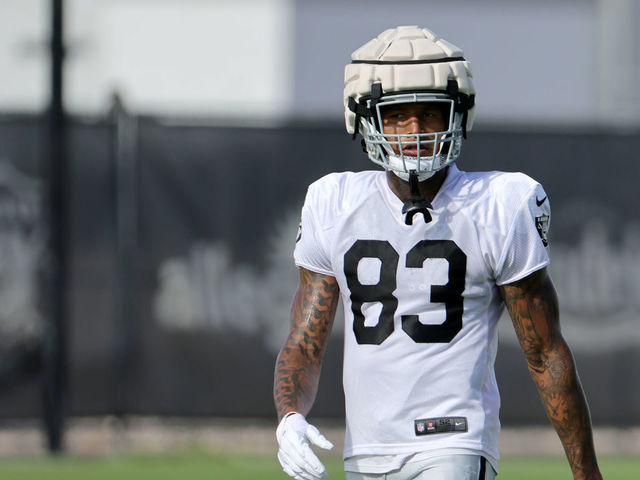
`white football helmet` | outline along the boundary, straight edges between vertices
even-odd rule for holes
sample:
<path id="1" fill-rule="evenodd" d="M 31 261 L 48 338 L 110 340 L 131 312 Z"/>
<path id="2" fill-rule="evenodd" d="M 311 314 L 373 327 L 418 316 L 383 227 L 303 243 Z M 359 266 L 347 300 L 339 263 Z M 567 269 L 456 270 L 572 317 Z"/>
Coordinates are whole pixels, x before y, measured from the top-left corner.
<path id="1" fill-rule="evenodd" d="M 419 180 L 424 180 L 457 159 L 460 153 L 462 140 L 471 129 L 474 115 L 475 95 L 470 64 L 464 59 L 462 50 L 426 29 L 415 26 L 401 26 L 385 31 L 352 53 L 352 62 L 345 67 L 344 103 L 346 128 L 355 137 L 358 131 L 363 137 L 363 146 L 371 161 L 395 173 L 404 180 L 408 180 L 410 171 L 414 169 Z M 384 134 L 382 126 L 382 111 L 391 104 L 424 103 L 439 103 L 448 126 L 443 131 L 417 134 Z M 427 156 L 412 156 L 403 154 L 405 150 L 420 152 L 427 146 L 431 154 Z"/>

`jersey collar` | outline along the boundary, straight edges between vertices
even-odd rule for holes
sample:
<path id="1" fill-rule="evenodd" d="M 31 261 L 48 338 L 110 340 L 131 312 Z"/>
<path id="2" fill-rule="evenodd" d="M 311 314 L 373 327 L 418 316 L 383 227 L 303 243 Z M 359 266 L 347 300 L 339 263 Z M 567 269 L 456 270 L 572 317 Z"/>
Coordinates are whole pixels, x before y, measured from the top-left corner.
<path id="1" fill-rule="evenodd" d="M 387 180 L 386 171 L 380 173 L 378 185 L 383 198 L 393 215 L 399 222 L 411 229 L 411 227 L 404 224 L 404 216 L 402 213 L 403 202 L 394 194 L 389 185 Z M 446 197 L 447 191 L 452 184 L 456 182 L 461 173 L 455 164 L 451 163 L 448 167 L 447 174 L 443 183 L 432 201 L 433 211 L 436 212 L 446 205 Z"/>

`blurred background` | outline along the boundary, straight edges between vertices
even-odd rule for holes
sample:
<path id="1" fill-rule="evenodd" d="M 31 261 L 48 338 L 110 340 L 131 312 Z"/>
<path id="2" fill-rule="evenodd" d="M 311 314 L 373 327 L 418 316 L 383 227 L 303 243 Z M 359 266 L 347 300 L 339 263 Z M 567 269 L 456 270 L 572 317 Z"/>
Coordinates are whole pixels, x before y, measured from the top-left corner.
<path id="1" fill-rule="evenodd" d="M 152 418 L 155 426 L 178 421 L 186 428 L 210 421 L 226 430 L 243 424 L 275 426 L 271 394 L 274 359 L 287 333 L 289 305 L 298 279 L 292 256 L 300 209 L 308 183 L 331 171 L 371 169 L 371 163 L 343 129 L 342 74 L 351 52 L 389 26 L 420 24 L 461 47 L 472 64 L 477 95 L 476 122 L 458 163 L 461 169 L 523 171 L 543 183 L 552 202 L 551 271 L 560 296 L 563 331 L 575 354 L 596 427 L 626 430 L 640 424 L 640 213 L 638 196 L 640 129 L 640 2 L 629 0 L 349 0 L 0 0 L 0 450 L 15 448 L 16 433 L 30 426 L 37 448 L 63 451 L 82 419 L 95 419 L 100 429 L 132 427 Z M 507 318 L 502 321 L 497 373 L 503 397 L 502 420 L 506 429 L 548 425 Z M 341 422 L 344 407 L 341 386 L 342 325 L 337 322 L 327 356 L 313 417 Z M 2 430 L 15 435 L 3 442 Z"/>

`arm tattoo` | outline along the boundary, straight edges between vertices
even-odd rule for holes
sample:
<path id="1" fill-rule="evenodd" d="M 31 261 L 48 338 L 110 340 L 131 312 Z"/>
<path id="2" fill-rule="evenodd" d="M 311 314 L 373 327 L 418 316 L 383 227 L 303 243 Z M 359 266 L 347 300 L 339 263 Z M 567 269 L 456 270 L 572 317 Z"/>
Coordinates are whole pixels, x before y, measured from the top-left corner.
<path id="1" fill-rule="evenodd" d="M 501 292 L 513 322 L 516 333 L 525 356 L 530 373 L 537 387 L 545 410 L 563 445 L 575 479 L 600 479 L 593 442 L 590 416 L 571 352 L 560 332 L 558 304 L 555 288 L 545 268 L 517 282 L 501 287 Z"/>
<path id="2" fill-rule="evenodd" d="M 300 267 L 300 282 L 293 301 L 291 311 L 291 327 L 289 335 L 277 358 L 274 382 L 274 401 L 279 420 L 289 411 L 296 411 L 305 415 L 309 412 L 316 395 L 322 361 L 333 322 L 339 296 L 339 287 L 334 277 L 315 273 Z"/>

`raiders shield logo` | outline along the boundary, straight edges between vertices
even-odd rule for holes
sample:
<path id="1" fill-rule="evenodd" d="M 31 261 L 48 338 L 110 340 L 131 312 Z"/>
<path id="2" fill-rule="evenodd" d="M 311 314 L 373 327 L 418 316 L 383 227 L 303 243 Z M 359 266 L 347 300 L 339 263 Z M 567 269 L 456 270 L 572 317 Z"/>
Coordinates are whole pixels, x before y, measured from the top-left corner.
<path id="1" fill-rule="evenodd" d="M 295 242 L 297 243 L 301 238 L 302 234 L 302 222 L 301 220 L 298 226 L 298 229 L 296 238 Z"/>
<path id="2" fill-rule="evenodd" d="M 549 220 L 550 216 L 545 214 L 535 217 L 535 222 L 536 228 L 540 236 L 544 246 L 548 247 L 549 242 L 547 237 L 549 225 Z"/>

